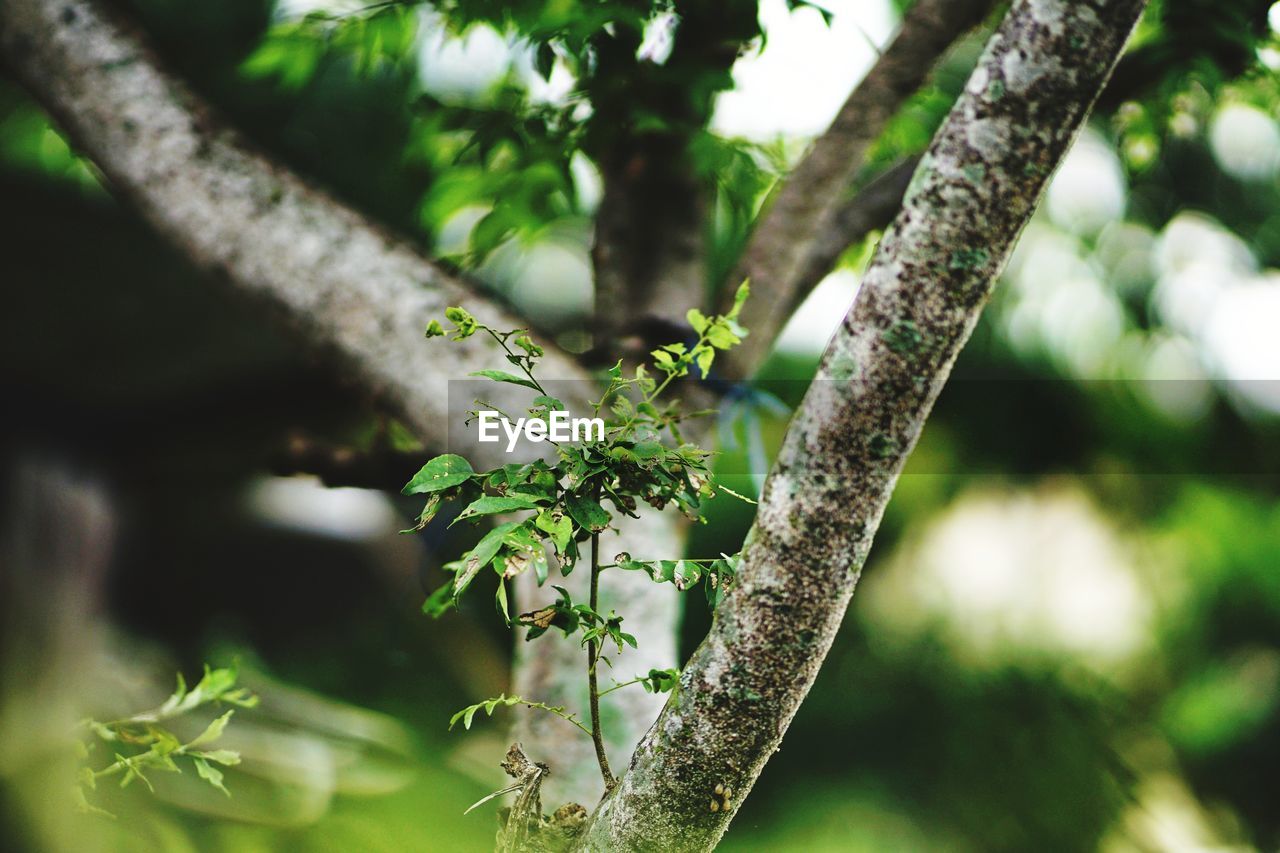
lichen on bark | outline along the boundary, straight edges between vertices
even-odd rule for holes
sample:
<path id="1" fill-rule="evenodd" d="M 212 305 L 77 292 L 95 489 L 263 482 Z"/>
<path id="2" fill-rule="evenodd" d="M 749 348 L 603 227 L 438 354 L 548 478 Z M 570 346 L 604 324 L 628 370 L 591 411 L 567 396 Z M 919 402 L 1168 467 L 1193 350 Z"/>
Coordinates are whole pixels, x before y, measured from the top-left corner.
<path id="1" fill-rule="evenodd" d="M 711 631 L 684 669 L 678 688 L 634 754 L 631 765 L 592 817 L 579 844 L 583 850 L 708 849 L 716 844 L 784 733 L 811 685 L 840 624 L 893 486 L 949 371 L 1045 185 L 1082 125 L 1144 7 L 1144 0 L 1018 0 L 989 42 L 977 69 L 931 146 L 864 279 L 859 296 L 828 347 L 812 386 L 793 420 L 762 495 L 758 515 L 743 553 L 738 586 L 720 605 Z"/>

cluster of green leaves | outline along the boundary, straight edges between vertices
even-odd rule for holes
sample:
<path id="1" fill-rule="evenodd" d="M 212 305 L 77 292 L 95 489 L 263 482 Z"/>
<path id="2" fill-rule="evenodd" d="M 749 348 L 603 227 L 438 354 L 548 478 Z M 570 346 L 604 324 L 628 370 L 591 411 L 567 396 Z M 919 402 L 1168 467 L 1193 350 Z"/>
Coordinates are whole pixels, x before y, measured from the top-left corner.
<path id="1" fill-rule="evenodd" d="M 653 560 L 635 560 L 626 552 L 617 556 L 613 565 L 620 569 L 645 571 L 655 582 L 670 582 L 681 591 L 703 582 L 708 604 L 715 609 L 735 581 L 740 555 L 722 555 L 718 558 L 707 559 Z"/>
<path id="2" fill-rule="evenodd" d="M 591 641 L 602 642 L 606 638 L 612 640 L 621 652 L 625 644 L 634 648 L 637 644 L 635 637 L 621 630 L 622 618 L 612 611 L 605 617 L 587 604 L 574 604 L 567 590 L 559 586 L 554 586 L 560 597 L 550 605 L 542 609 L 521 615 L 520 622 L 528 627 L 526 638 L 530 640 L 540 636 L 551 628 L 559 628 L 567 637 L 581 631 L 582 635 L 581 644 L 585 646 Z"/>
<path id="3" fill-rule="evenodd" d="M 358 72 L 364 74 L 403 62 L 413 48 L 417 32 L 417 15 L 410 5 L 397 2 L 383 2 L 374 4 L 355 13 L 342 15 L 318 10 L 299 18 L 280 22 L 271 29 L 262 43 L 241 65 L 242 72 L 249 77 L 273 79 L 285 89 L 299 89 L 311 81 L 325 56 L 348 57 Z"/>
<path id="4" fill-rule="evenodd" d="M 535 66 L 544 77 L 549 75 L 557 57 L 577 76 L 583 76 L 591 67 L 593 45 L 602 35 L 620 30 L 642 31 L 648 21 L 670 8 L 670 0 L 566 0 L 554 3 L 537 0 L 452 0 L 439 5 L 451 30 L 460 34 L 476 23 L 486 23 L 501 32 L 516 31 L 535 45 Z"/>
<path id="5" fill-rule="evenodd" d="M 647 693 L 664 693 L 673 691 L 677 686 L 680 673 L 678 669 L 672 668 L 668 669 L 652 669 L 645 675 L 637 677 L 629 681 L 619 683 L 601 692 L 601 695 L 635 684 L 641 685 Z"/>
<path id="6" fill-rule="evenodd" d="M 708 261 L 711 281 L 721 282 L 727 280 L 744 249 L 763 202 L 787 167 L 787 151 L 783 141 L 761 144 L 739 139 L 726 139 L 705 131 L 695 135 L 689 147 L 689 152 L 697 172 L 714 188 L 714 215 L 711 222 L 711 244 Z"/>
<path id="7" fill-rule="evenodd" d="M 206 666 L 201 680 L 190 690 L 180 672 L 175 690 L 163 704 L 153 710 L 113 721 L 84 720 L 82 726 L 89 737 L 78 742 L 85 762 L 89 762 L 100 743 L 113 752 L 114 761 L 96 770 L 88 763 L 79 770 L 76 793 L 83 810 L 103 813 L 88 802 L 87 792 L 95 790 L 100 779 L 121 774 L 120 787 L 126 787 L 137 779 L 154 791 L 146 774 L 152 771 L 183 772 L 177 759 L 188 759 L 200 778 L 229 796 L 229 792 L 223 783 L 223 773 L 216 765 L 233 766 L 239 763 L 240 755 L 233 750 L 212 748 L 222 735 L 235 711 L 234 707 L 214 718 L 201 733 L 185 742 L 161 724 L 206 707 L 229 705 L 241 708 L 253 708 L 259 699 L 245 688 L 235 686 L 239 675 L 234 668 L 212 669 Z"/>
<path id="8" fill-rule="evenodd" d="M 479 521 L 493 515 L 529 512 L 527 519 L 495 525 L 469 552 L 444 567 L 455 576 L 427 599 L 425 610 L 438 616 L 454 605 L 483 568 L 490 567 L 504 580 L 531 569 L 541 585 L 549 577 L 548 544 L 562 574 L 569 575 L 581 557 L 581 543 L 614 526 L 615 514 L 634 517 L 640 500 L 660 510 L 672 505 L 695 520 L 704 501 L 727 489 L 715 483 L 708 468 L 709 452 L 682 439 L 680 422 L 701 413 L 683 413 L 678 401 L 661 402 L 660 395 L 695 365 L 705 378 L 710 372 L 717 352 L 735 346 L 746 332 L 735 322 L 749 289 L 744 282 L 729 314 L 711 317 L 691 309 L 687 319 L 698 336 L 692 344 L 673 343 L 652 351 L 654 373 L 641 364 L 630 377 L 623 375 L 621 362 L 608 370 L 604 393 L 591 404 L 596 416 L 608 416 L 603 440 L 560 445 L 555 462 L 514 463 L 477 473 L 464 457 L 448 453 L 429 460 L 403 488 L 404 494 L 429 496 L 414 530 L 421 530 L 434 518 L 446 500 L 466 503 L 453 522 Z M 459 307 L 445 312 L 454 341 L 485 332 L 498 342 L 519 374 L 490 369 L 472 374 L 537 391 L 528 414 L 547 421 L 552 411 L 565 411 L 564 403 L 549 394 L 532 372 L 543 350 L 522 330 L 506 332 L 492 329 Z M 505 587 L 500 583 L 496 599 L 499 612 L 510 625 Z M 438 321 L 432 321 L 425 334 L 435 337 L 448 333 Z M 654 580 L 676 582 L 677 574 L 654 571 Z M 724 572 L 706 573 L 723 589 Z M 628 559 L 628 568 L 644 565 Z"/>
<path id="9" fill-rule="evenodd" d="M 737 345 L 746 333 L 736 321 L 750 290 L 744 281 L 728 314 L 708 317 L 694 308 L 686 317 L 696 336 L 690 343 L 673 343 L 654 350 L 650 366 L 640 364 L 627 376 L 620 361 L 605 373 L 601 395 L 589 405 L 605 423 L 604 438 L 558 444 L 554 461 L 537 460 L 476 472 L 464 457 L 448 453 L 428 461 L 403 488 L 404 494 L 428 496 L 414 530 L 422 530 L 449 500 L 464 504 L 452 523 L 476 523 L 497 515 L 526 517 L 493 526 L 468 552 L 443 567 L 453 577 L 428 597 L 423 610 L 436 617 L 451 609 L 486 567 L 499 576 L 495 602 L 498 613 L 511 626 L 506 581 L 531 570 L 540 586 L 548 582 L 552 559 L 562 575 L 568 575 L 582 558 L 583 544 L 614 528 L 618 516 L 636 517 L 641 500 L 659 510 L 672 506 L 694 520 L 706 501 L 723 492 L 748 500 L 715 482 L 708 466 L 711 453 L 683 439 L 681 423 L 704 412 L 684 413 L 678 401 L 661 398 L 673 383 L 695 369 L 706 379 L 718 353 Z M 427 338 L 449 335 L 454 341 L 485 333 L 500 345 L 514 371 L 488 369 L 472 374 L 535 392 L 528 415 L 549 422 L 550 412 L 567 410 L 564 403 L 549 393 L 534 373 L 543 351 L 523 330 L 501 331 L 489 327 L 460 307 L 445 312 L 450 329 L 433 319 L 426 331 Z M 622 630 L 623 617 L 574 602 L 562 587 L 557 601 L 518 617 L 530 641 L 557 627 L 567 637 L 579 634 L 583 645 L 611 641 L 619 648 L 636 645 L 636 638 Z M 645 571 L 655 582 L 668 582 L 683 590 L 702 582 L 714 607 L 734 582 L 737 558 L 725 556 L 712 560 L 637 560 L 623 553 L 613 562 L 595 567 Z"/>
<path id="10" fill-rule="evenodd" d="M 510 83 L 502 86 L 482 104 L 447 104 L 427 94 L 418 98 L 414 153 L 429 160 L 432 167 L 442 173 L 423 198 L 419 217 L 428 228 L 438 227 L 465 207 L 489 207 L 489 211 L 473 227 L 465 254 L 458 261 L 473 267 L 513 234 L 529 236 L 548 223 L 581 213 L 571 161 L 580 144 L 581 126 L 573 116 L 582 101 L 576 97 L 563 104 L 533 103 L 522 87 Z"/>
<path id="11" fill-rule="evenodd" d="M 450 719 L 449 728 L 451 729 L 460 721 L 468 731 L 476 714 L 482 710 L 490 717 L 498 707 L 513 707 L 519 705 L 548 712 L 564 719 L 590 735 L 590 731 L 573 712 L 568 712 L 564 706 L 550 706 L 544 703 L 518 696 L 507 696 L 501 693 L 499 696 L 490 698 L 464 708 L 459 711 Z"/>

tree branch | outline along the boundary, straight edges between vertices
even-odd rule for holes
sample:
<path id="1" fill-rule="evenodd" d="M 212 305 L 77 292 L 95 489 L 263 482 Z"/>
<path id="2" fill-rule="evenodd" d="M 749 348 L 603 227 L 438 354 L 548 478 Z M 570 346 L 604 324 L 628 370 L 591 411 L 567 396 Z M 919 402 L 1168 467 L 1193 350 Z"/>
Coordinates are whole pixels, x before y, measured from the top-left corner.
<path id="1" fill-rule="evenodd" d="M 904 194 L 920 161 L 920 157 L 908 157 L 895 164 L 873 179 L 857 193 L 842 203 L 810 242 L 796 277 L 796 285 L 785 313 L 788 317 L 809 294 L 832 270 L 842 254 L 873 231 L 887 227 L 901 207 Z"/>
<path id="2" fill-rule="evenodd" d="M 501 352 L 485 335 L 447 346 L 431 346 L 422 338 L 426 322 L 461 301 L 494 326 L 513 328 L 524 324 L 400 241 L 265 158 L 214 117 L 180 81 L 166 73 L 137 36 L 91 0 L 5 0 L 0 6 L 0 47 L 9 66 L 106 176 L 114 192 L 135 204 L 147 221 L 198 265 L 220 271 L 230 290 L 265 301 L 307 344 L 328 354 L 432 447 L 447 448 L 448 379 L 502 363 Z M 640 671 L 673 664 L 678 616 L 673 589 L 606 576 L 604 596 L 627 597 L 631 630 L 647 639 L 641 651 L 624 659 Z M 559 700 L 582 689 L 580 655 L 569 661 L 556 657 L 557 643 L 543 643 L 519 650 L 515 681 L 524 695 Z M 621 725 L 605 731 L 611 749 L 625 756 L 658 711 L 654 698 L 638 691 L 613 699 Z M 591 376 L 566 355 L 544 342 L 543 375 L 556 380 L 578 379 L 582 395 L 589 394 Z M 680 533 L 673 524 L 635 522 L 622 533 L 671 554 L 679 553 Z M 566 750 L 564 732 L 519 724 L 521 738 L 534 756 L 557 757 Z M 485 468 L 509 461 L 495 444 L 476 444 L 466 451 Z M 494 404 L 515 412 L 528 405 L 524 396 L 506 398 L 504 385 L 485 389 Z M 334 477 L 353 475 L 349 465 L 330 465 Z M 387 473 L 361 469 L 358 475 L 372 479 Z M 523 601 L 532 599 L 531 584 L 521 586 Z"/>
<path id="3" fill-rule="evenodd" d="M 1022 228 L 1109 76 L 1146 0 L 1018 0 L 991 40 L 976 70 L 921 163 L 901 211 L 879 247 L 854 305 L 826 351 L 817 376 L 787 432 L 777 464 L 765 484 L 758 515 L 744 550 L 738 585 L 719 606 L 713 628 L 685 668 L 677 690 L 636 751 L 629 768 L 593 815 L 580 842 L 583 849 L 710 849 L 716 844 L 788 727 L 834 639 L 897 477 Z"/>
<path id="4" fill-rule="evenodd" d="M 741 346 L 728 354 L 725 369 L 730 376 L 748 377 L 764 358 L 787 317 L 787 308 L 795 302 L 811 243 L 825 228 L 865 161 L 867 151 L 908 96 L 920 87 L 937 60 L 957 37 L 978 23 L 992 4 L 991 0 L 918 0 L 907 13 L 895 39 L 842 106 L 830 128 L 816 140 L 806 156 L 789 175 L 756 226 L 724 298 L 731 299 L 733 288 L 742 278 L 751 277 L 753 297 L 743 310 L 741 323 L 753 333 Z"/>
<path id="5" fill-rule="evenodd" d="M 140 39 L 90 0 L 6 0 L 0 15 L 0 46 L 14 71 L 108 179 L 114 192 L 130 200 L 148 221 L 199 266 L 220 272 L 232 289 L 265 301 L 310 345 L 335 358 L 359 383 L 433 446 L 446 445 L 447 380 L 494 364 L 497 348 L 478 335 L 463 345 L 429 348 L 422 335 L 427 320 L 463 300 L 489 323 L 509 327 L 525 325 L 409 246 L 265 158 L 219 121 L 182 83 L 166 73 Z M 549 347 L 543 372 L 556 379 L 586 379 L 590 377 L 568 357 Z M 493 453 L 489 444 L 476 449 Z"/>

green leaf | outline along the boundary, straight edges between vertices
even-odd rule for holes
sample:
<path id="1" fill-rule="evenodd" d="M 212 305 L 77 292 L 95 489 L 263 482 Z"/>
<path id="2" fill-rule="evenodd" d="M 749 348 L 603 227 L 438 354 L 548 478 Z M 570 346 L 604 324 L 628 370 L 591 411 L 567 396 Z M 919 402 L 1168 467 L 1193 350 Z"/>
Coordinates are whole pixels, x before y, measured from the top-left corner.
<path id="1" fill-rule="evenodd" d="M 186 747 L 190 748 L 213 742 L 220 738 L 235 710 L 231 710 L 212 721 L 201 734 L 187 744 Z"/>
<path id="2" fill-rule="evenodd" d="M 699 347 L 695 352 L 695 360 L 699 368 L 703 379 L 708 378 L 715 355 L 715 349 L 712 347 Z"/>
<path id="3" fill-rule="evenodd" d="M 438 492 L 431 495 L 419 516 L 417 522 L 414 527 L 398 531 L 402 534 L 409 534 L 421 531 L 431 522 L 442 504 L 442 495 Z"/>
<path id="4" fill-rule="evenodd" d="M 563 553 L 572 535 L 572 522 L 570 518 L 559 511 L 551 508 L 544 508 L 535 519 L 535 526 L 549 535 L 558 553 Z"/>
<path id="5" fill-rule="evenodd" d="M 709 328 L 706 334 L 707 341 L 717 349 L 726 350 L 741 342 L 741 338 L 734 332 L 726 322 L 718 321 Z"/>
<path id="6" fill-rule="evenodd" d="M 241 761 L 240 753 L 233 750 L 221 749 L 219 750 L 203 751 L 192 753 L 193 756 L 222 764 L 225 766 L 233 766 L 238 765 Z"/>
<path id="7" fill-rule="evenodd" d="M 572 518 L 580 527 L 593 533 L 599 532 L 606 529 L 611 519 L 610 515 L 598 502 L 586 497 L 570 493 L 565 496 L 565 503 L 566 509 Z"/>
<path id="8" fill-rule="evenodd" d="M 165 756 L 182 748 L 182 744 L 175 735 L 165 730 L 155 727 L 149 727 L 150 734 L 154 737 L 155 741 L 152 746 L 151 752 L 158 756 Z"/>
<path id="9" fill-rule="evenodd" d="M 494 250 L 516 231 L 519 223 L 519 213 L 509 204 L 497 206 L 478 221 L 470 233 L 470 244 L 473 252 L 482 258 Z"/>
<path id="10" fill-rule="evenodd" d="M 511 626 L 511 622 L 508 604 L 506 586 L 506 581 L 500 578 L 495 596 L 495 607 L 498 613 L 503 619 L 508 628 Z"/>
<path id="11" fill-rule="evenodd" d="M 211 668 L 206 665 L 201 679 L 188 697 L 188 701 L 194 696 L 200 697 L 201 701 L 208 701 L 219 698 L 225 693 L 233 688 L 237 679 L 237 671 L 233 668 Z"/>
<path id="12" fill-rule="evenodd" d="M 625 421 L 633 417 L 634 413 L 634 409 L 631 400 L 623 394 L 617 394 L 612 402 L 610 408 L 619 418 Z"/>
<path id="13" fill-rule="evenodd" d="M 468 374 L 472 376 L 478 376 L 490 379 L 494 381 L 512 384 L 538 390 L 538 385 L 529 379 L 514 375 L 501 370 L 489 369 L 477 371 Z"/>
<path id="14" fill-rule="evenodd" d="M 450 527 L 460 521 L 488 515 L 505 513 L 523 509 L 532 509 L 538 506 L 536 499 L 522 495 L 507 495 L 505 496 L 483 496 L 470 504 L 450 523 Z"/>
<path id="15" fill-rule="evenodd" d="M 746 278 L 739 286 L 735 293 L 734 304 L 727 318 L 731 320 L 736 320 L 745 302 L 749 298 L 750 292 L 750 279 Z"/>
<path id="16" fill-rule="evenodd" d="M 184 676 L 179 671 L 176 677 L 177 685 L 175 690 L 158 711 L 158 716 L 165 717 L 180 705 L 187 694 L 187 688 Z M 104 736 L 102 732 L 97 733 L 105 740 L 116 740 L 116 735 L 103 727 L 102 728 L 110 734 Z"/>
<path id="17" fill-rule="evenodd" d="M 662 582 L 670 582 L 674 579 L 679 561 L 665 560 L 661 560 L 653 564 L 653 569 L 652 576 L 655 581 Z"/>
<path id="18" fill-rule="evenodd" d="M 445 310 L 446 318 L 455 324 L 456 330 L 451 340 L 462 340 L 471 336 L 480 328 L 480 324 L 471 314 L 461 307 L 450 307 Z M 486 219 L 493 217 L 491 213 Z M 473 242 L 475 233 L 473 229 Z"/>
<path id="19" fill-rule="evenodd" d="M 686 316 L 687 320 L 694 331 L 701 335 L 709 324 L 709 320 L 699 309 L 693 308 L 687 312 Z"/>
<path id="20" fill-rule="evenodd" d="M 444 336 L 445 332 L 438 320 L 433 319 L 429 322 L 425 332 L 425 337 L 430 338 Z"/>
<path id="21" fill-rule="evenodd" d="M 428 461 L 401 491 L 406 495 L 433 493 L 456 486 L 469 480 L 475 473 L 467 460 L 455 454 L 445 454 Z"/>
<path id="22" fill-rule="evenodd" d="M 661 457 L 666 451 L 663 445 L 656 441 L 639 441 L 631 449 L 635 457 L 639 459 L 646 460 Z"/>
<path id="23" fill-rule="evenodd" d="M 229 797 L 230 793 L 223 783 L 223 773 L 201 758 L 193 758 L 193 762 L 200 778 L 206 780 L 215 788 L 221 791 Z"/>
<path id="24" fill-rule="evenodd" d="M 646 677 L 641 682 L 647 692 L 662 693 L 671 691 L 677 685 L 679 677 L 679 669 L 651 669 Z"/>
<path id="25" fill-rule="evenodd" d="M 557 398 L 545 395 L 539 395 L 533 399 L 533 406 L 550 410 L 564 410 L 565 407 L 562 401 Z"/>
<path id="26" fill-rule="evenodd" d="M 438 618 L 446 613 L 455 603 L 453 592 L 454 581 L 450 580 L 428 596 L 422 606 L 422 612 L 434 618 Z"/>
<path id="27" fill-rule="evenodd" d="M 617 567 L 624 570 L 642 570 L 652 574 L 654 570 L 652 562 L 638 561 L 631 559 L 630 554 L 624 553 L 617 555 L 615 562 Z"/>
<path id="28" fill-rule="evenodd" d="M 485 535 L 475 547 L 463 557 L 463 569 L 455 576 L 453 596 L 456 598 L 462 594 L 482 568 L 490 563 L 497 554 L 502 545 L 503 538 L 513 529 L 518 526 L 520 522 L 510 522 L 496 526 Z"/>
<path id="29" fill-rule="evenodd" d="M 504 544 L 511 549 L 506 558 L 507 570 L 503 573 L 505 577 L 513 576 L 528 568 L 532 568 L 540 586 L 544 583 L 548 575 L 547 554 L 543 540 L 526 521 L 510 532 L 504 539 Z"/>
<path id="30" fill-rule="evenodd" d="M 527 334 L 515 337 L 514 344 L 523 350 L 531 357 L 539 357 L 545 354 L 542 347 L 534 342 Z"/>

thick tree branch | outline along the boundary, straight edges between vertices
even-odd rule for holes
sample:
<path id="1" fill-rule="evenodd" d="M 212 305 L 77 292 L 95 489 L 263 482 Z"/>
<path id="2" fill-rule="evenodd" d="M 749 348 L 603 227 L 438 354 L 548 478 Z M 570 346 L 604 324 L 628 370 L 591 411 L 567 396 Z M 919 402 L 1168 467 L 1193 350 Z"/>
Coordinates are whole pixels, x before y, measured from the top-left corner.
<path id="1" fill-rule="evenodd" d="M 177 80 L 163 72 L 153 56 L 131 32 L 87 0 L 6 0 L 0 15 L 0 43 L 9 65 L 108 178 L 113 191 L 131 201 L 148 221 L 197 264 L 221 273 L 233 289 L 258 297 L 273 306 L 307 343 L 332 355 L 370 392 L 436 447 L 446 443 L 447 380 L 501 361 L 492 343 L 477 335 L 464 345 L 430 347 L 421 334 L 428 319 L 463 301 L 493 325 L 515 327 L 523 324 L 407 245 L 266 159 L 225 126 Z M 571 359 L 549 348 L 543 372 L 556 380 L 589 378 Z"/>
<path id="2" fill-rule="evenodd" d="M 106 176 L 114 192 L 132 202 L 149 222 L 197 264 L 221 272 L 231 290 L 264 300 L 310 345 L 329 354 L 432 447 L 447 448 L 448 380 L 503 363 L 500 351 L 482 334 L 458 344 L 430 344 L 422 338 L 426 322 L 461 301 L 495 327 L 524 325 L 401 242 L 260 155 L 210 113 L 181 82 L 164 72 L 138 38 L 91 0 L 5 0 L 0 7 L 0 49 L 13 70 Z M 629 629 L 647 641 L 625 664 L 637 671 L 672 666 L 678 616 L 672 589 L 607 577 L 603 596 L 628 598 Z M 545 642 L 521 653 L 515 681 L 527 695 L 557 698 L 572 693 L 583 681 L 579 654 L 570 663 L 554 657 L 555 644 Z M 655 699 L 637 691 L 613 698 L 622 724 L 606 730 L 612 750 L 624 758 L 657 711 Z M 589 374 L 556 348 L 547 345 L 542 376 L 553 380 L 576 379 L 584 397 L 590 389 Z M 524 729 L 524 742 L 534 756 L 554 758 L 576 733 L 550 729 Z M 674 525 L 637 523 L 634 535 L 664 553 L 679 554 L 680 536 Z M 493 443 L 465 448 L 475 463 L 488 466 L 510 461 Z M 508 405 L 502 385 L 485 391 L 496 405 L 515 412 L 529 405 L 519 390 Z M 567 795 L 591 794 L 569 784 Z"/>
<path id="3" fill-rule="evenodd" d="M 758 515 L 745 547 L 738 585 L 720 605 L 713 628 L 685 668 L 677 690 L 635 752 L 631 765 L 591 818 L 580 845 L 586 849 L 710 849 L 718 841 L 781 738 L 810 687 L 839 627 L 895 481 L 965 340 L 1052 173 L 1082 125 L 1142 10 L 1146 0 L 1018 0 L 992 39 L 963 93 L 924 157 L 898 217 L 888 231 L 864 279 L 858 299 L 830 344 L 814 381 L 786 434 L 777 464 L 765 484 Z"/>
<path id="4" fill-rule="evenodd" d="M 867 151 L 905 100 L 921 86 L 934 64 L 956 38 L 977 23 L 992 4 L 991 0 L 917 0 L 906 15 L 897 36 L 843 105 L 830 128 L 816 140 L 806 156 L 789 175 L 754 230 L 726 294 L 729 299 L 738 281 L 750 276 L 754 296 L 743 310 L 742 322 L 752 333 L 742 346 L 729 354 L 725 370 L 738 377 L 749 376 L 764 358 L 786 319 L 788 307 L 795 302 L 811 241 L 823 231 L 864 163 Z"/>

